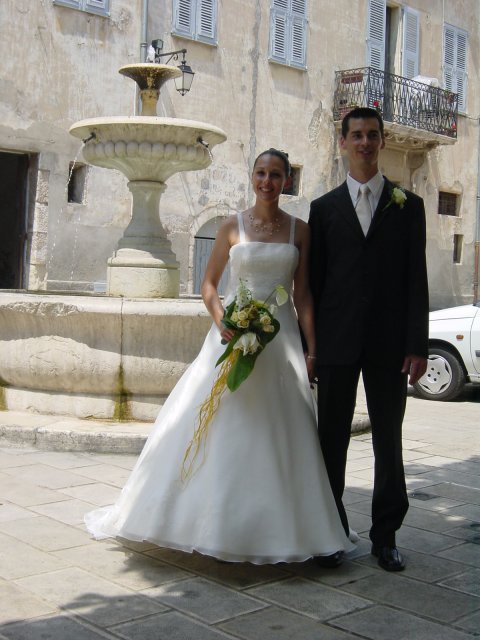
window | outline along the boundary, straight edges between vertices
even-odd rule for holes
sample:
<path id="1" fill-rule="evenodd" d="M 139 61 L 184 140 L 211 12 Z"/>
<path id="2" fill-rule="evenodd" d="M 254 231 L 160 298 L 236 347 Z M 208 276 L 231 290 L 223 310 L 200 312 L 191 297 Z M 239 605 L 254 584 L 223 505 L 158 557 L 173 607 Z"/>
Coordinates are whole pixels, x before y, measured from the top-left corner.
<path id="1" fill-rule="evenodd" d="M 306 47 L 307 21 L 307 0 L 271 0 L 270 25 L 270 38 L 269 57 L 273 61 L 300 68 L 306 69 Z"/>
<path id="2" fill-rule="evenodd" d="M 86 178 L 86 173 L 87 169 L 85 165 L 70 163 L 69 170 L 69 177 L 67 194 L 69 203 L 77 203 L 81 204 L 84 202 L 84 198 Z"/>
<path id="3" fill-rule="evenodd" d="M 217 0 L 173 0 L 173 17 L 172 34 L 212 44 L 216 44 Z"/>
<path id="4" fill-rule="evenodd" d="M 105 16 L 109 16 L 109 8 L 110 0 L 53 0 L 53 4 L 72 8 L 87 12 Z"/>
<path id="5" fill-rule="evenodd" d="M 445 24 L 444 29 L 444 45 L 443 49 L 444 63 L 444 84 L 446 89 L 454 93 L 458 93 L 458 109 L 461 113 L 466 111 L 467 79 L 467 54 L 468 36 L 467 32 L 453 26 Z"/>
<path id="6" fill-rule="evenodd" d="M 458 197 L 457 194 L 446 192 L 439 192 L 438 210 L 438 214 L 441 215 L 457 216 L 457 201 Z"/>
<path id="7" fill-rule="evenodd" d="M 369 5 L 367 29 L 367 54 L 366 66 L 391 73 L 400 73 L 403 77 L 412 78 L 419 74 L 419 54 L 420 16 L 419 12 L 404 6 L 401 11 L 402 18 L 401 24 L 399 15 L 395 8 L 387 7 L 386 0 L 369 0 Z M 401 71 L 395 71 L 395 63 L 397 35 L 400 31 L 401 25 L 402 61 Z"/>
<path id="8" fill-rule="evenodd" d="M 458 234 L 454 234 L 453 241 L 454 239 L 453 260 L 454 264 L 461 264 L 462 260 L 463 242 L 463 235 Z"/>

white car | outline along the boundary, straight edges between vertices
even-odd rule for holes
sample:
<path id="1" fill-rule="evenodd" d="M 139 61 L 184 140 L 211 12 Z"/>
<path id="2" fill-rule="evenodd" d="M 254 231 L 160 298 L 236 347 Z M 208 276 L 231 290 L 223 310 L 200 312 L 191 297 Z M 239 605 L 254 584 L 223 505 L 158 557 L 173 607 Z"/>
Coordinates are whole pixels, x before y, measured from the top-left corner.
<path id="1" fill-rule="evenodd" d="M 429 359 L 426 373 L 414 386 L 416 394 L 426 399 L 439 400 L 451 400 L 457 397 L 462 391 L 466 383 L 480 384 L 480 301 L 473 305 L 465 305 L 431 312 L 429 316 Z"/>

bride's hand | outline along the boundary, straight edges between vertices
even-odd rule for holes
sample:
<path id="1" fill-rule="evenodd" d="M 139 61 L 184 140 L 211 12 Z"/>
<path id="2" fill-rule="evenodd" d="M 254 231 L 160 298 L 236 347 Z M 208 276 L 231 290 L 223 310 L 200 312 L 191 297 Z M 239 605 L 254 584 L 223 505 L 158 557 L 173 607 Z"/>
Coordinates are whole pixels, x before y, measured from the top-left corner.
<path id="1" fill-rule="evenodd" d="M 222 340 L 228 343 L 233 337 L 235 335 L 235 331 L 232 330 L 227 328 L 221 323 L 219 327 L 220 337 L 221 335 Z"/>
<path id="2" fill-rule="evenodd" d="M 307 353 L 305 353 L 305 359 L 307 370 L 308 378 L 311 383 L 315 378 L 315 369 L 316 357 L 312 356 Z"/>

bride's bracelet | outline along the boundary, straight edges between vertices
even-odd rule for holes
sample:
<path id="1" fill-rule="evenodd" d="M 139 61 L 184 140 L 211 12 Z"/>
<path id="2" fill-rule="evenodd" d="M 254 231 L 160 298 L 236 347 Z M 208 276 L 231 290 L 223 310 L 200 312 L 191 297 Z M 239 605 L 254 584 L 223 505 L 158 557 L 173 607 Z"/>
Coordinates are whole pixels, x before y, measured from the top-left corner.
<path id="1" fill-rule="evenodd" d="M 317 357 L 309 354 L 308 355 L 307 353 L 306 358 L 309 359 L 315 360 L 316 358 Z"/>

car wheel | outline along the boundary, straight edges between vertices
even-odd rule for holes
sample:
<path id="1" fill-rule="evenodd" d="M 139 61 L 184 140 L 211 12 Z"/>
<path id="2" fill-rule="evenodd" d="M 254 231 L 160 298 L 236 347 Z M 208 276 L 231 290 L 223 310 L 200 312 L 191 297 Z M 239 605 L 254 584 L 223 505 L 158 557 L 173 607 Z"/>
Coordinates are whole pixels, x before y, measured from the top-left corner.
<path id="1" fill-rule="evenodd" d="M 433 347 L 429 349 L 429 355 L 426 374 L 414 385 L 415 392 L 423 398 L 434 400 L 451 400 L 457 397 L 463 389 L 465 382 L 465 374 L 460 360 L 452 353 L 446 349 Z"/>

